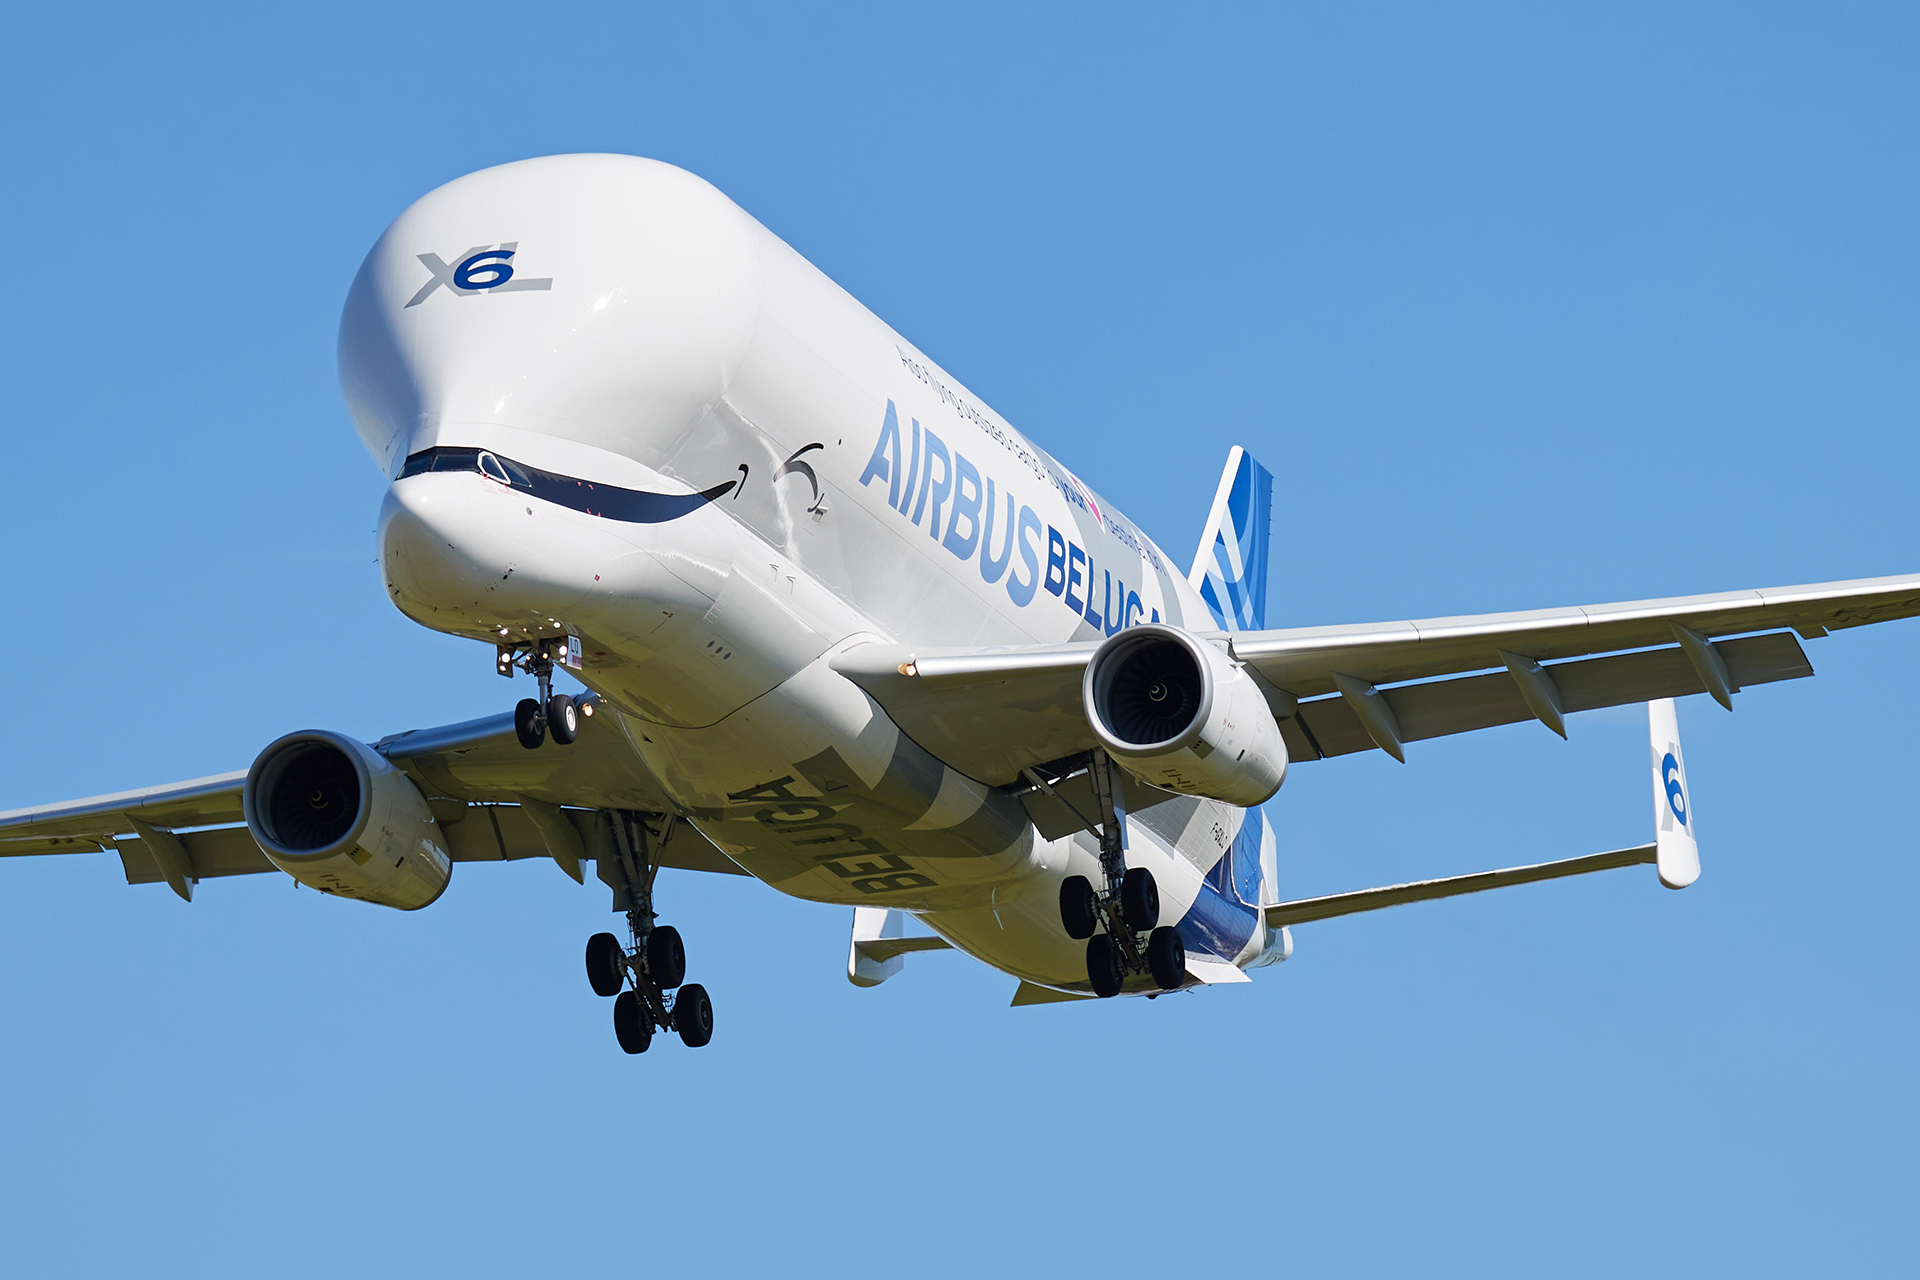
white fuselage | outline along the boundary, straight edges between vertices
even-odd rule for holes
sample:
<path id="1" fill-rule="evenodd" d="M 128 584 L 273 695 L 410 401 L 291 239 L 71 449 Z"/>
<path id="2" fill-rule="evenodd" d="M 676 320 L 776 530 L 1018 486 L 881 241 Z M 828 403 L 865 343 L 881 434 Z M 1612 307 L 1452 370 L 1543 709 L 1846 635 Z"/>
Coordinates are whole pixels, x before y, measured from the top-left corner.
<path id="1" fill-rule="evenodd" d="M 872 697 L 831 668 L 833 655 L 872 642 L 924 647 L 1017 645 L 1097 638 L 1149 619 L 1211 631 L 1211 615 L 1175 565 L 1126 519 L 797 253 L 703 180 L 666 164 L 624 156 L 582 155 L 524 161 L 466 176 L 420 199 L 381 236 L 353 285 L 339 335 L 343 389 L 364 444 L 393 480 L 381 513 L 380 553 L 393 603 L 421 624 L 488 643 L 573 633 L 583 645 L 581 680 L 611 704 L 637 755 L 688 818 L 744 868 L 785 892 L 817 901 L 908 908 L 977 958 L 1037 983 L 1085 989 L 1084 947 L 1061 930 L 1056 893 L 1065 874 L 1098 875 L 1092 839 L 1042 840 L 1014 797 L 947 767 L 900 731 Z M 1273 839 L 1256 813 L 1188 799 L 1154 809 L 1131 826 L 1130 862 L 1153 868 L 1169 921 L 1188 912 L 1244 822 L 1269 884 Z M 482 449 L 557 501 L 458 463 Z M 1261 955 L 1265 929 L 1254 922 L 1229 962 Z M 446 466 L 401 476 L 408 460 L 438 450 Z"/>

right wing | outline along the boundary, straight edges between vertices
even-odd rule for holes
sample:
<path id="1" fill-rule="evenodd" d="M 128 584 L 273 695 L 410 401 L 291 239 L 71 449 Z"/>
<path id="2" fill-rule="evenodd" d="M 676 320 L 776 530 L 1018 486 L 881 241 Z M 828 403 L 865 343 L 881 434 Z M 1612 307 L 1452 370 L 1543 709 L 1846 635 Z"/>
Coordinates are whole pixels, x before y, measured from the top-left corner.
<path id="1" fill-rule="evenodd" d="M 372 745 L 404 770 L 428 800 L 455 861 L 496 861 L 551 856 L 578 879 L 578 857 L 598 860 L 607 837 L 601 809 L 673 812 L 673 807 L 610 717 L 585 720 L 576 743 L 530 751 L 519 745 L 509 713 L 452 725 L 391 735 Z M 163 881 L 166 848 L 157 857 L 149 840 L 182 846 L 193 880 L 275 871 L 245 827 L 240 794 L 247 775 L 242 771 L 179 783 L 0 813 L 0 856 L 117 852 L 128 884 Z M 660 865 L 731 874 L 746 873 L 683 821 L 660 850 Z M 555 841 L 554 818 L 567 822 L 577 839 Z M 570 859 L 555 851 L 559 842 L 578 854 Z"/>
<path id="2" fill-rule="evenodd" d="M 1708 691 L 1726 703 L 1744 686 L 1813 675 L 1798 640 L 1853 626 L 1920 615 L 1920 574 L 1793 587 L 1468 617 L 1218 634 L 1215 638 L 1259 678 L 1296 762 L 1380 747 L 1398 756 L 1405 743 L 1536 718 L 1562 733 L 1569 713 Z M 911 737 L 963 774 L 993 785 L 1013 784 L 1023 769 L 1072 756 L 1096 745 L 1081 706 L 1080 678 L 1099 641 L 972 651 L 864 644 L 833 658 L 834 667 L 867 690 Z"/>

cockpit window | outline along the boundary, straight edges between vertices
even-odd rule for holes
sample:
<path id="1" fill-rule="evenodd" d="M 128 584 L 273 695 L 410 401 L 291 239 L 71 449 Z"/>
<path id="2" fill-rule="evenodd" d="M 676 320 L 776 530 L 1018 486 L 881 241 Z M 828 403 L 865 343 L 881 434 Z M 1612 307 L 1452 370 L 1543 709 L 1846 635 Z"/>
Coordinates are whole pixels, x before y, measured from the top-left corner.
<path id="1" fill-rule="evenodd" d="M 482 474 L 503 484 L 511 486 L 513 482 L 495 455 L 487 451 L 480 451 L 477 457 L 477 468 Z"/>

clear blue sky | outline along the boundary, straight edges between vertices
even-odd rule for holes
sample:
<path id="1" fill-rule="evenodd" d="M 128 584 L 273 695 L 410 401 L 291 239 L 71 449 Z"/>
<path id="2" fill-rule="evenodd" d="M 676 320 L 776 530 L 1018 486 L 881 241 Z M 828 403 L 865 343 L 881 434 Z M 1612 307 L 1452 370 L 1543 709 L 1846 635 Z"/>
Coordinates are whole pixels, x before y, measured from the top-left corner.
<path id="1" fill-rule="evenodd" d="M 8 669 L 0 809 L 239 768 L 283 730 L 320 725 L 367 736 L 504 709 L 489 653 L 410 625 L 383 601 L 369 537 L 383 482 L 347 427 L 332 363 L 338 308 L 363 253 L 410 200 L 471 169 L 546 152 L 621 150 L 677 162 L 717 184 L 1180 554 L 1188 553 L 1228 446 L 1249 445 L 1277 474 L 1272 616 L 1281 624 L 1346 622 L 1592 602 L 1914 570 L 1919 41 L 1911 6 L 1809 5 L 764 6 L 387 4 L 31 7 L 10 10 L 0 121 Z M 540 863 L 464 868 L 441 903 L 410 916 L 299 892 L 279 876 L 209 883 L 190 907 L 98 856 L 0 864 L 0 1232 L 10 1272 L 69 1276 L 1072 1275 L 1115 1264 L 1167 1274 L 1516 1276 L 1889 1275 L 1912 1267 L 1916 1169 L 1915 829 L 1920 622 L 1810 642 L 1818 679 L 1680 707 L 1704 834 L 1701 883 L 1674 895 L 1637 870 L 1299 928 L 1295 959 L 1245 987 L 1150 1003 L 1007 1010 L 1013 982 L 955 955 L 919 957 L 881 990 L 843 980 L 848 915 L 745 882 L 672 875 L 665 898 L 718 1011 L 714 1045 L 621 1056 L 578 959 L 608 900 Z M 1570 745 L 1531 725 L 1299 768 L 1271 807 L 1291 891 L 1322 892 L 1640 843 L 1652 821 L 1642 722 L 1632 710 L 1575 717 Z"/>

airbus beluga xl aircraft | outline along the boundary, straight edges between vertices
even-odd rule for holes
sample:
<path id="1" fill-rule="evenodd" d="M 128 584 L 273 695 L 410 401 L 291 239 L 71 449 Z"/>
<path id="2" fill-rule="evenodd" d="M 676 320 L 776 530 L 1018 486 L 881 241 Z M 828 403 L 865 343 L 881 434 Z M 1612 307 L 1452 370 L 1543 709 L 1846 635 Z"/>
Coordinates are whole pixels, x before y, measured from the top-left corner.
<path id="1" fill-rule="evenodd" d="M 409 911 L 432 904 L 461 863 L 548 856 L 578 882 L 592 868 L 628 926 L 587 943 L 588 979 L 612 1004 L 619 1045 L 637 1054 L 660 1029 L 698 1047 L 712 1036 L 712 1001 L 687 975 L 682 939 L 656 916 L 659 867 L 750 875 L 790 895 L 854 908 L 847 976 L 865 987 L 888 979 L 910 951 L 954 947 L 1021 980 L 1013 1003 L 1163 992 L 1232 981 L 1291 954 L 1289 925 L 1397 904 L 1643 863 L 1680 888 L 1700 869 L 1671 699 L 1812 675 L 1800 640 L 1920 612 L 1920 575 L 1475 617 L 1266 630 L 1264 616 L 1271 476 L 1240 448 L 1231 451 L 1192 566 L 1183 566 L 1073 474 L 711 185 L 668 164 L 612 154 L 508 163 L 446 184 L 407 209 L 372 248 L 349 292 L 338 338 L 341 385 L 360 440 L 390 479 L 376 537 L 390 600 L 419 624 L 490 646 L 500 675 L 531 674 L 540 690 L 511 713 L 364 742 L 321 729 L 278 737 L 242 772 L 0 815 L 0 854 L 117 852 L 129 883 L 165 882 L 187 900 L 202 879 L 278 870 L 319 891 Z M 1277 892 L 1275 837 L 1260 808 L 1296 766 L 1524 720 L 1564 736 L 1570 712 L 1648 702 L 1657 833 L 1649 845 L 1505 870 L 1287 902 Z M 554 694 L 554 669 L 571 669 L 589 693 Z"/>

